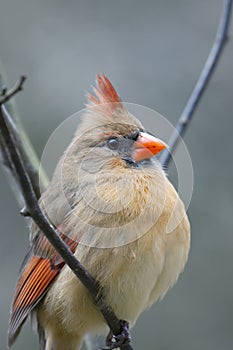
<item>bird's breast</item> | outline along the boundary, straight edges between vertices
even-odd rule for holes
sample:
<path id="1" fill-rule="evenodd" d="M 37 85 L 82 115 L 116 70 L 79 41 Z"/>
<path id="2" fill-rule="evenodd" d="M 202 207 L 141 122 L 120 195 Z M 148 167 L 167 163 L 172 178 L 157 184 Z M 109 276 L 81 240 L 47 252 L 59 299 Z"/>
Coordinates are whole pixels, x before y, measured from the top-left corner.
<path id="1" fill-rule="evenodd" d="M 122 184 L 129 184 L 128 179 L 124 182 L 112 187 L 107 181 L 99 182 L 95 190 L 103 201 L 103 205 L 100 210 L 99 203 L 94 201 L 83 209 L 76 205 L 76 214 L 69 218 L 68 226 L 76 232 L 80 232 L 80 242 L 76 250 L 75 254 L 85 267 L 100 283 L 103 287 L 107 300 L 119 318 L 128 320 L 133 324 L 141 313 L 154 302 L 161 298 L 176 281 L 186 262 L 189 250 L 190 236 L 189 223 L 182 203 L 173 187 L 162 173 L 156 179 L 147 173 L 135 177 L 130 186 L 126 187 Z M 99 324 L 104 324 L 103 318 L 93 305 L 88 293 L 66 265 L 46 298 L 55 304 L 64 325 L 74 325 L 74 329 L 85 325 L 92 324 L 94 328 Z M 119 201 L 118 196 L 123 199 Z M 121 194 L 124 189 L 124 196 Z M 105 204 L 110 202 L 110 206 Z M 93 197 L 96 199 L 96 193 Z"/>

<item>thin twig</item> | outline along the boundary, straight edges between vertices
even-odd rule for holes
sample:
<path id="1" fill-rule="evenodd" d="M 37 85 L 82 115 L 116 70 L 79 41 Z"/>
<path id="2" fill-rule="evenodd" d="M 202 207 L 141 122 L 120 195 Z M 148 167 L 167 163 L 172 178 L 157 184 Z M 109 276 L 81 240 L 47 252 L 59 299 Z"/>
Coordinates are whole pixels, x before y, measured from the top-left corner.
<path id="1" fill-rule="evenodd" d="M 6 87 L 4 87 L 1 93 L 2 99 L 0 99 L 0 105 L 2 105 L 4 104 L 20 91 L 22 91 L 24 82 L 25 82 L 26 78 L 26 76 L 21 76 L 20 78 L 13 88 L 8 92 Z"/>
<path id="2" fill-rule="evenodd" d="M 14 140 L 15 145 L 17 145 L 18 152 L 19 152 L 25 168 L 28 174 L 33 188 L 36 195 L 37 199 L 39 199 L 41 195 L 40 190 L 39 177 L 38 168 L 37 170 L 27 153 L 23 143 L 22 136 L 15 123 L 8 111 L 5 105 L 2 105 L 2 113 L 4 114 L 4 118 L 7 125 L 7 127 L 11 135 Z M 14 177 L 18 177 L 17 176 L 13 170 L 13 164 L 10 164 L 9 168 L 11 168 L 13 173 Z M 7 151 L 3 144 L 3 149 L 6 153 Z M 8 163 L 10 163 L 10 161 L 9 156 L 7 157 Z"/>
<path id="3" fill-rule="evenodd" d="M 177 123 L 175 129 L 170 138 L 168 142 L 169 147 L 163 153 L 160 158 L 160 162 L 165 169 L 167 169 L 171 159 L 179 142 L 180 137 L 182 137 L 187 129 L 190 123 L 194 113 L 208 84 L 221 55 L 222 52 L 228 37 L 228 32 L 230 21 L 232 4 L 232 0 L 225 0 L 224 2 L 223 9 L 218 28 L 215 40 L 209 54 L 202 71 L 194 88 L 192 93 L 189 98 Z"/>
<path id="4" fill-rule="evenodd" d="M 22 125 L 14 102 L 12 98 L 8 100 L 5 104 L 2 104 L 2 108 L 7 126 L 9 131 L 14 139 L 15 143 L 20 154 L 25 167 L 29 176 L 35 192 L 38 199 L 40 198 L 40 190 L 46 188 L 48 184 L 48 180 L 44 170 L 43 169 L 40 164 L 40 161 Z M 11 176 L 7 178 L 11 179 L 11 185 L 15 186 L 15 184 L 18 185 L 17 175 L 14 170 L 14 166 L 10 160 L 9 155 L 1 135 L 1 129 L 0 131 L 0 154 L 2 157 L 2 162 L 6 169 L 10 172 Z M 7 96 L 6 80 L 3 73 L 3 68 L 0 61 L 0 96 Z M 23 76 L 17 83 L 15 87 L 8 94 L 14 94 L 10 97 L 13 97 L 16 91 L 22 91 L 22 85 L 25 81 L 25 79 Z M 20 191 L 15 191 L 16 197 L 20 205 L 23 206 L 22 200 L 22 196 L 20 195 Z M 40 183 L 39 180 L 39 166 L 40 168 Z M 0 103 L 6 102 L 4 101 L 0 99 Z"/>
<path id="5" fill-rule="evenodd" d="M 9 131 L 5 120 L 3 111 L 1 105 L 0 114 L 0 127 L 3 139 L 10 156 L 11 162 L 17 170 L 18 183 L 19 183 L 21 190 L 23 196 L 26 204 L 27 210 L 34 221 L 66 263 L 71 269 L 87 289 L 93 298 L 95 305 L 99 308 L 112 332 L 116 336 L 129 330 L 125 326 L 126 322 L 122 328 L 122 321 L 117 318 L 110 306 L 107 305 L 99 283 L 88 273 L 82 265 L 75 257 L 54 228 L 49 222 L 41 210 L 38 204 L 37 198 L 29 177 L 20 156 L 20 154 L 14 142 L 14 139 Z M 120 347 L 123 350 L 133 350 L 129 336 L 128 342 Z"/>
<path id="6" fill-rule="evenodd" d="M 15 168 L 14 164 L 12 164 L 9 153 L 9 151 L 6 146 L 0 130 L 0 144 L 1 148 L 2 162 L 11 173 L 13 177 L 16 181 L 17 183 L 17 172 Z M 18 92 L 23 89 L 22 88 L 25 80 L 25 77 L 21 77 L 17 83 L 16 83 L 14 88 L 8 93 L 7 87 L 5 86 L 0 86 L 0 97 L 1 95 L 0 101 L 0 105 L 2 105 L 8 101 Z M 12 135 L 16 134 L 16 129 L 15 126 Z M 11 126 L 12 124 L 13 126 L 14 122 L 11 118 Z"/>

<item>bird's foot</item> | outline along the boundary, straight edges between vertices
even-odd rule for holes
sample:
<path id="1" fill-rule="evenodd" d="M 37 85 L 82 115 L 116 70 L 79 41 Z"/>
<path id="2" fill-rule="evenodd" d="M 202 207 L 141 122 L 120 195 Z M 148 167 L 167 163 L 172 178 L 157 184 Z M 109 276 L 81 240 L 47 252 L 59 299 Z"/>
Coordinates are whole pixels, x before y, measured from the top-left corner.
<path id="1" fill-rule="evenodd" d="M 131 338 L 129 330 L 129 324 L 127 321 L 121 320 L 120 319 L 120 324 L 121 330 L 119 334 L 115 335 L 110 331 L 106 339 L 106 347 L 104 348 L 100 348 L 103 350 L 112 350 L 120 347 L 123 345 L 129 344 L 131 342 Z"/>

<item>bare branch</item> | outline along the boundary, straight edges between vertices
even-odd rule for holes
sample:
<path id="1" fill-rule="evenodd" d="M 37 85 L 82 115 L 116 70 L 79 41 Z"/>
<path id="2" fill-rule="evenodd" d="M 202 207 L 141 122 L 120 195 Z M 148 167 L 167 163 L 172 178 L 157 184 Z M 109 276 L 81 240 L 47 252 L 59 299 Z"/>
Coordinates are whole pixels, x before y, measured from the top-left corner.
<path id="1" fill-rule="evenodd" d="M 47 177 L 44 170 L 40 165 L 40 161 L 22 125 L 14 102 L 12 98 L 7 100 L 7 102 L 2 105 L 2 110 L 4 114 L 8 129 L 12 136 L 21 156 L 21 160 L 22 160 L 29 176 L 31 180 L 32 185 L 38 199 L 40 196 L 40 188 L 44 189 L 47 187 L 48 181 Z M 11 162 L 9 155 L 1 134 L 1 129 L 0 132 L 0 154 L 3 158 L 1 160 L 6 169 L 13 175 L 7 178 L 10 179 L 11 186 L 13 183 L 13 186 L 18 185 L 17 180 L 17 175 L 14 170 L 14 166 Z M 1 91 L 0 96 L 5 96 L 7 93 L 7 89 L 5 86 L 5 78 L 3 74 L 3 69 L 0 61 L 0 89 Z M 26 79 L 21 78 L 14 88 L 9 93 L 11 94 L 18 89 L 22 89 L 22 85 Z M 16 197 L 20 205 L 25 205 L 22 202 L 22 197 L 19 191 L 15 191 Z M 39 181 L 39 166 L 40 168 L 40 184 Z M 6 100 L 2 101 L 0 97 L 0 103 L 2 103 Z"/>
<path id="2" fill-rule="evenodd" d="M 21 76 L 20 78 L 13 88 L 8 92 L 6 87 L 3 88 L 1 93 L 2 99 L 0 99 L 0 105 L 2 105 L 12 98 L 12 97 L 18 93 L 18 92 L 23 90 L 23 86 L 26 79 L 26 76 Z"/>
<path id="3" fill-rule="evenodd" d="M 129 333 L 128 323 L 118 319 L 111 308 L 106 302 L 100 285 L 85 269 L 70 250 L 47 219 L 39 207 L 36 195 L 25 167 L 13 138 L 8 128 L 2 106 L 0 106 L 0 127 L 5 146 L 8 151 L 8 155 L 10 160 L 10 163 L 14 165 L 14 171 L 16 172 L 19 185 L 26 204 L 27 211 L 40 229 L 63 259 L 87 289 L 93 298 L 95 305 L 99 308 L 112 332 L 117 338 L 118 336 L 122 338 L 122 345 L 119 347 L 123 350 L 133 350 Z M 11 96 L 15 95 L 11 91 Z"/>
<path id="4" fill-rule="evenodd" d="M 32 185 L 38 199 L 40 196 L 40 188 L 45 189 L 48 183 L 48 179 L 37 155 L 36 152 L 22 126 L 18 112 L 13 99 L 9 99 L 6 104 L 2 105 L 3 111 L 8 128 L 14 140 L 26 170 L 30 178 Z M 15 185 L 18 186 L 18 182 L 16 173 L 10 159 L 9 153 L 2 138 L 0 128 L 0 155 L 2 155 L 2 163 L 11 176 L 7 176 L 11 186 L 15 189 Z M 18 187 L 13 191 L 20 206 L 24 206 L 19 213 L 25 217 L 29 217 L 30 213 L 28 212 L 21 193 Z M 8 92 L 5 84 L 6 80 L 4 76 L 4 70 L 0 61 L 0 92 L 1 90 L 0 96 L 3 96 Z M 98 345 L 92 338 L 87 341 L 85 337 L 85 343 L 88 350 L 93 350 L 94 343 L 96 344 L 95 348 L 99 348 L 105 341 L 104 337 L 100 337 Z M 39 182 L 39 165 L 40 167 L 40 185 Z"/>
<path id="5" fill-rule="evenodd" d="M 38 199 L 39 199 L 41 194 L 40 192 L 39 179 L 38 168 L 36 168 L 31 158 L 27 153 L 22 139 L 22 135 L 16 125 L 13 119 L 10 115 L 5 106 L 6 105 L 2 105 L 2 112 L 4 115 L 5 121 L 7 125 L 7 127 L 21 156 L 21 159 L 28 174 L 30 178 L 31 183 L 37 198 Z M 11 170 L 13 172 L 13 176 L 17 178 L 17 174 L 15 174 L 13 165 L 10 161 L 9 155 L 7 158 L 8 162 L 8 166 Z M 2 148 L 4 153 L 8 152 L 7 151 L 6 147 L 3 146 Z"/>
<path id="6" fill-rule="evenodd" d="M 179 142 L 180 137 L 184 135 L 185 132 L 190 124 L 191 120 L 201 98 L 208 85 L 208 83 L 213 74 L 215 68 L 218 62 L 228 37 L 228 33 L 230 21 L 232 4 L 232 0 L 224 0 L 224 4 L 222 14 L 220 20 L 218 29 L 215 40 L 205 64 L 196 84 L 179 119 L 174 131 L 171 136 L 168 142 L 169 147 L 163 153 L 160 158 L 160 162 L 165 169 L 167 169 L 171 159 Z"/>

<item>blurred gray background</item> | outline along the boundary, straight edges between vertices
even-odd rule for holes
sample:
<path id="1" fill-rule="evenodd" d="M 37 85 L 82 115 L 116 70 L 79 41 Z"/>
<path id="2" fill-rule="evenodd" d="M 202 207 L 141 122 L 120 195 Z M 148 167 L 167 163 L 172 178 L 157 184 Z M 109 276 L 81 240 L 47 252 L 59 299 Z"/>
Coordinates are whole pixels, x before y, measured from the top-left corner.
<path id="1" fill-rule="evenodd" d="M 84 94 L 94 82 L 96 72 L 103 72 L 107 74 L 125 101 L 141 104 L 156 110 L 175 123 L 194 85 L 208 53 L 215 35 L 223 1 L 213 0 L 182 0 L 164 1 L 160 0 L 110 1 L 1 0 L 0 21 L 0 58 L 7 74 L 8 83 L 12 85 L 21 73 L 29 76 L 24 91 L 16 97 L 17 105 L 23 123 L 40 155 L 52 131 L 68 116 L 84 107 L 85 99 Z M 190 257 L 184 272 L 176 285 L 163 300 L 141 316 L 132 332 L 135 349 L 212 350 L 227 350 L 233 347 L 233 201 L 232 135 L 233 131 L 233 34 L 231 25 L 231 38 L 185 138 L 192 159 L 194 170 L 194 190 L 189 212 L 192 225 L 192 241 Z M 6 349 L 6 335 L 10 305 L 19 267 L 26 251 L 28 234 L 24 220 L 19 214 L 19 208 L 2 168 L 0 174 L 0 233 L 1 237 L 0 252 L 0 349 Z M 13 348 L 18 350 L 39 348 L 28 322 Z"/>

